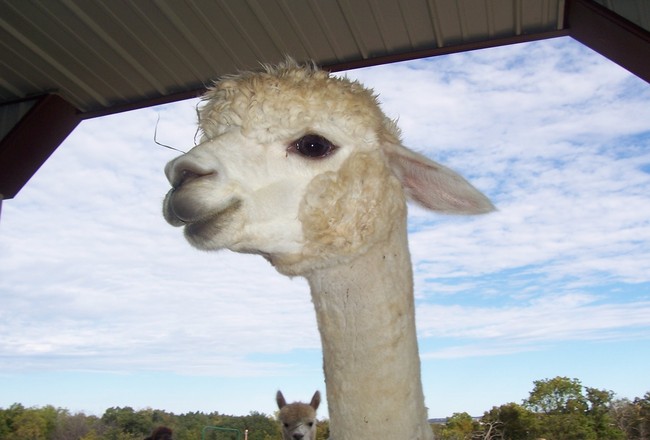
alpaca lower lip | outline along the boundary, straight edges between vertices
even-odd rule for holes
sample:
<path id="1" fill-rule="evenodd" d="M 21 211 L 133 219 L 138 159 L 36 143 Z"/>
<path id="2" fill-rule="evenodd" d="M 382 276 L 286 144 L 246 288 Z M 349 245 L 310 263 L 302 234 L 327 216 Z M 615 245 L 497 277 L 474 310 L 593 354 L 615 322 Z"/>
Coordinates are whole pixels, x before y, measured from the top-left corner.
<path id="1" fill-rule="evenodd" d="M 204 237 L 217 235 L 230 221 L 235 212 L 240 208 L 241 204 L 240 200 L 235 200 L 223 209 L 206 216 L 193 220 L 181 220 L 185 226 L 185 234 L 192 236 L 200 236 Z"/>
<path id="2" fill-rule="evenodd" d="M 165 210 L 165 216 L 169 222 L 175 225 L 181 224 L 186 224 L 204 221 L 220 214 L 220 212 L 228 210 L 236 201 L 232 196 L 224 198 L 223 200 L 206 201 L 202 199 L 201 195 L 207 191 L 198 189 L 190 183 L 169 191 L 164 202 Z"/>
<path id="3" fill-rule="evenodd" d="M 185 221 L 178 217 L 175 211 L 172 206 L 172 199 L 174 195 L 175 190 L 171 189 L 166 195 L 163 204 L 163 217 L 170 225 L 175 226 L 181 226 L 185 224 Z"/>
<path id="4" fill-rule="evenodd" d="M 241 200 L 234 198 L 230 199 L 211 207 L 197 202 L 195 197 L 184 194 L 180 194 L 180 190 L 176 189 L 171 189 L 166 196 L 163 205 L 163 215 L 166 221 L 173 226 L 192 226 L 193 229 L 201 229 L 206 225 L 212 224 L 216 222 L 224 223 L 229 215 L 241 206 Z"/>

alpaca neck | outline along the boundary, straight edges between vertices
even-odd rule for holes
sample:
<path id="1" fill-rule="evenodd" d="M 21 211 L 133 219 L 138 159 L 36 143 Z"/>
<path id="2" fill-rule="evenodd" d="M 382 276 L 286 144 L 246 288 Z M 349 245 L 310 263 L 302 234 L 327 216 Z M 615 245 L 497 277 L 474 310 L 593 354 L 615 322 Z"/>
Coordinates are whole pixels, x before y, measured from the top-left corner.
<path id="1" fill-rule="evenodd" d="M 366 253 L 346 264 L 312 272 L 308 277 L 322 342 L 330 420 L 331 440 L 393 439 L 406 440 L 432 438 L 432 431 L 428 424 L 420 376 L 420 366 L 415 328 L 412 271 L 405 226 L 401 224 L 386 242 L 372 248 Z"/>

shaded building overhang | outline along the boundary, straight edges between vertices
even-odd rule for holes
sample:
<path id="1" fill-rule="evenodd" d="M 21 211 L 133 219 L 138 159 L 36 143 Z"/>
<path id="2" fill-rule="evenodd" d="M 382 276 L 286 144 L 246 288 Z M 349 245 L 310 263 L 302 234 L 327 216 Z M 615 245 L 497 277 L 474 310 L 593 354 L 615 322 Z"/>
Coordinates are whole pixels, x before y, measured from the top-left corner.
<path id="1" fill-rule="evenodd" d="M 563 36 L 570 36 L 650 83 L 650 4 L 644 0 L 519 0 L 479 3 L 472 0 L 383 0 L 350 2 L 345 0 L 225 0 L 221 2 L 202 0 L 148 2 L 54 1 L 41 3 L 9 0 L 0 3 L 0 26 L 3 69 L 0 84 L 0 200 L 14 198 L 29 179 L 82 120 L 199 96 L 212 78 L 242 69 L 256 69 L 260 63 L 274 63 L 289 55 L 299 60 L 311 60 L 333 71 L 350 69 Z"/>

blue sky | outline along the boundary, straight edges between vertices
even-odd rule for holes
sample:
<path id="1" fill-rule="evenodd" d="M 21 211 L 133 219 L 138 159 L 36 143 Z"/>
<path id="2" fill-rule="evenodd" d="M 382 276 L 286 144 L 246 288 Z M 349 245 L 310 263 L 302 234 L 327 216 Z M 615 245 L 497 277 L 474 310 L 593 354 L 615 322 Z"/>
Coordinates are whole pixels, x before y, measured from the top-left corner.
<path id="1" fill-rule="evenodd" d="M 584 385 L 612 390 L 620 397 L 635 398 L 650 390 L 650 162 L 650 85 L 569 38 L 562 38 L 344 72 L 376 90 L 388 115 L 399 119 L 405 144 L 461 172 L 496 203 L 497 213 L 471 218 L 437 216 L 411 205 L 409 227 L 416 290 L 417 320 L 426 401 L 431 418 L 464 411 L 477 416 L 495 405 L 526 399 L 534 381 L 559 375 L 579 378 Z M 274 411 L 274 392 L 281 388 L 289 400 L 308 400 L 316 388 L 325 391 L 318 333 L 306 281 L 282 277 L 261 258 L 228 252 L 204 253 L 189 247 L 179 230 L 168 226 L 161 217 L 161 201 L 168 188 L 162 169 L 177 154 L 152 142 L 157 119 L 159 141 L 186 150 L 194 144 L 195 100 L 84 121 L 15 198 L 3 203 L 0 231 L 0 408 L 18 402 L 28 406 L 49 404 L 96 415 L 113 406 L 150 407 L 174 412 L 207 411 L 235 414 Z"/>

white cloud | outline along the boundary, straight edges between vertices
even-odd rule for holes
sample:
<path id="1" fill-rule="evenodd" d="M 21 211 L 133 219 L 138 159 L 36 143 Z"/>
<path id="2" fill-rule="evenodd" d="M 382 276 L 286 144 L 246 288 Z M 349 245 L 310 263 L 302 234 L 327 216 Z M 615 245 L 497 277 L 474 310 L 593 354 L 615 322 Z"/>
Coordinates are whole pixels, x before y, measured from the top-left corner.
<path id="1" fill-rule="evenodd" d="M 650 86 L 576 43 L 560 39 L 348 72 L 376 89 L 388 115 L 399 118 L 406 144 L 456 169 L 493 198 L 500 211 L 477 218 L 439 217 L 414 206 L 410 209 L 410 242 L 416 278 L 419 335 L 425 359 L 447 359 L 552 350 L 565 341 L 648 340 L 650 324 L 650 105 Z M 316 322 L 306 282 L 280 276 L 261 257 L 196 251 L 184 241 L 181 230 L 166 225 L 159 211 L 168 186 L 162 168 L 177 153 L 153 144 L 153 132 L 159 114 L 158 141 L 185 150 L 194 144 L 196 99 L 186 102 L 86 121 L 73 133 L 14 200 L 4 201 L 0 237 L 0 373 L 43 371 L 162 371 L 230 377 L 267 376 L 270 383 L 289 370 L 309 371 L 320 380 L 320 357 L 304 355 L 320 350 Z"/>
<path id="2" fill-rule="evenodd" d="M 3 210 L 2 269 L 0 283 L 4 306 L 0 313 L 1 351 L 8 361 L 4 367 L 14 370 L 35 369 L 75 369 L 102 370 L 159 369 L 181 372 L 209 370 L 222 374 L 255 374 L 278 366 L 248 363 L 246 357 L 254 353 L 286 352 L 304 348 L 320 348 L 306 282 L 281 277 L 262 258 L 228 253 L 208 254 L 194 250 L 182 239 L 182 231 L 166 225 L 161 215 L 161 201 L 169 186 L 162 172 L 165 162 L 177 154 L 155 145 L 152 140 L 157 111 L 163 112 L 158 137 L 179 119 L 185 119 L 185 141 L 193 135 L 193 106 L 188 104 L 140 111 L 82 123 L 15 200 L 6 202 Z M 164 141 L 179 146 L 180 140 Z"/>
<path id="3" fill-rule="evenodd" d="M 450 306 L 430 304 L 421 305 L 418 309 L 418 326 L 421 339 L 433 341 L 438 340 L 455 341 L 449 346 L 428 352 L 423 352 L 423 358 L 473 357 L 536 350 L 547 348 L 549 344 L 568 341 L 587 340 L 646 339 L 650 336 L 650 301 L 616 304 L 600 302 L 600 297 L 582 293 L 568 293 L 548 296 L 530 301 L 498 307 L 492 306 L 483 307 L 454 305 Z"/>

